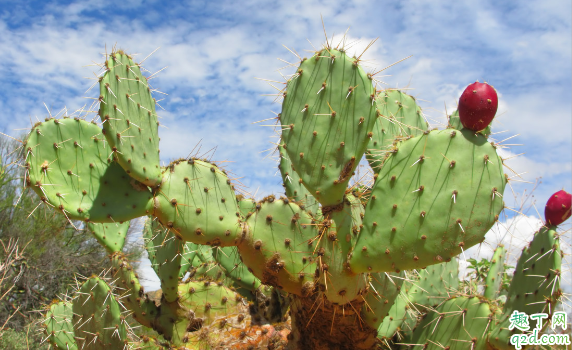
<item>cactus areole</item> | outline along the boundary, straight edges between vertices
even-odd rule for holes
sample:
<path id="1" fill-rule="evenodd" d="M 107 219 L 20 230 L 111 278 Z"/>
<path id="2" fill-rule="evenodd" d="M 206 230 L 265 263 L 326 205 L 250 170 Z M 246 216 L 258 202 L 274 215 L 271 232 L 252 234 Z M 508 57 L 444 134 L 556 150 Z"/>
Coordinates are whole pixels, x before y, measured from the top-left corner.
<path id="1" fill-rule="evenodd" d="M 547 224 L 552 225 L 558 225 L 568 219 L 571 215 L 572 199 L 572 195 L 563 190 L 560 190 L 552 195 L 547 202 L 545 209 L 545 217 Z"/>
<path id="2" fill-rule="evenodd" d="M 496 113 L 498 106 L 498 97 L 494 88 L 486 83 L 475 82 L 466 87 L 459 100 L 458 109 L 461 122 L 465 128 L 475 131 L 479 131 L 485 129 L 492 121 Z"/>

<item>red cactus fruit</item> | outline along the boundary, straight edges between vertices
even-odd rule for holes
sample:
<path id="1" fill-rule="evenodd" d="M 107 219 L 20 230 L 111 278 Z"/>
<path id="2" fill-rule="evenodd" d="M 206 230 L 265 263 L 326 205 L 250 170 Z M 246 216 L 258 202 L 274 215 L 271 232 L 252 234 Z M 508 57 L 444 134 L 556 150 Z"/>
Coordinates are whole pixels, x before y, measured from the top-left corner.
<path id="1" fill-rule="evenodd" d="M 572 199 L 572 195 L 563 190 L 554 193 L 547 202 L 545 209 L 545 217 L 547 224 L 554 225 L 558 225 L 563 222 L 571 216 Z"/>
<path id="2" fill-rule="evenodd" d="M 496 113 L 498 106 L 498 99 L 497 94 L 494 88 L 486 83 L 475 82 L 467 87 L 462 94 L 459 100 L 458 108 L 459 116 L 461 122 L 465 128 L 475 131 L 479 131 L 485 129 L 492 121 Z"/>

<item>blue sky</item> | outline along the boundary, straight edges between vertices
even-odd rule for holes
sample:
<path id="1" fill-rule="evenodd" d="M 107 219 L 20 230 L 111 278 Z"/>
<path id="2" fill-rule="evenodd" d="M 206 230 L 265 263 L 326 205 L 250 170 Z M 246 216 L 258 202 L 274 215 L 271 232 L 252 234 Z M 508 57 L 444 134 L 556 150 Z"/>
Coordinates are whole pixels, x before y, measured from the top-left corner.
<path id="1" fill-rule="evenodd" d="M 445 104 L 450 113 L 465 86 L 477 80 L 491 83 L 500 94 L 499 110 L 492 131 L 509 131 L 493 136 L 499 140 L 518 134 L 507 144 L 523 144 L 503 151 L 503 156 L 526 153 L 508 161 L 508 165 L 529 182 L 542 176 L 542 182 L 535 191 L 538 211 L 542 214 L 545 202 L 552 193 L 563 188 L 571 193 L 572 151 L 572 68 L 571 3 L 567 1 L 371 1 L 299 1 L 277 2 L 253 1 L 94 1 L 0 1 L 0 75 L 2 79 L 0 86 L 0 131 L 12 135 L 22 132 L 13 130 L 29 127 L 31 121 L 48 116 L 44 102 L 54 115 L 66 106 L 71 113 L 90 101 L 83 96 L 97 96 L 97 89 L 84 93 L 94 81 L 83 78 L 99 74 L 97 66 L 85 66 L 103 60 L 102 53 L 116 45 L 142 59 L 160 47 L 144 64 L 150 74 L 168 66 L 151 81 L 154 87 L 169 95 L 155 95 L 164 109 L 158 111 L 166 128 L 160 128 L 161 152 L 164 161 L 187 156 L 201 139 L 201 153 L 217 147 L 213 160 L 230 160 L 226 165 L 253 192 L 258 196 L 283 192 L 274 160 L 261 151 L 271 148 L 272 129 L 251 124 L 256 121 L 273 117 L 281 108 L 265 95 L 275 93 L 269 85 L 254 77 L 281 80 L 278 69 L 286 65 L 277 57 L 293 63 L 296 59 L 282 44 L 308 57 L 313 45 L 318 48 L 324 41 L 321 14 L 329 37 L 338 37 L 349 28 L 349 41 L 360 40 L 355 46 L 359 51 L 375 38 L 380 38 L 365 54 L 367 70 L 379 69 L 410 55 L 409 59 L 385 71 L 387 87 L 410 87 L 409 93 L 417 97 L 430 123 L 439 128 L 445 122 Z M 533 185 L 513 183 L 515 192 L 530 191 Z M 509 188 L 505 194 L 506 203 L 518 207 L 512 194 Z M 533 227 L 538 222 L 530 219 L 523 227 Z M 291 75 L 292 68 L 280 71 Z"/>

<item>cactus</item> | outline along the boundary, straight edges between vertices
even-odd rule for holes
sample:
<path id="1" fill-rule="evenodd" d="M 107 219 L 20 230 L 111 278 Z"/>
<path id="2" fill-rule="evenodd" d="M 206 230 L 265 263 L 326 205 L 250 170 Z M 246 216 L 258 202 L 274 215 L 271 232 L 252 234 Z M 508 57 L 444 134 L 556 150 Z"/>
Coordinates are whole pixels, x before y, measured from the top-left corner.
<path id="1" fill-rule="evenodd" d="M 91 232 L 101 245 L 103 245 L 109 253 L 120 252 L 123 248 L 126 236 L 130 226 L 130 222 L 128 221 L 122 223 L 102 223 L 88 222 L 88 230 Z"/>
<path id="2" fill-rule="evenodd" d="M 47 310 L 45 318 L 43 321 L 44 329 L 47 336 L 47 340 L 55 349 L 63 349 L 78 350 L 74 335 L 74 331 L 72 317 L 73 319 L 73 304 L 61 301 L 52 303 Z"/>
<path id="3" fill-rule="evenodd" d="M 391 150 L 394 141 L 398 138 L 406 138 L 410 136 L 417 136 L 421 134 L 426 130 L 428 125 L 423 116 L 421 109 L 417 104 L 413 97 L 398 90 L 387 90 L 376 95 L 376 104 L 380 110 L 381 116 L 376 122 L 373 130 L 373 134 L 368 146 L 367 159 L 374 172 L 378 173 L 383 163 L 381 161 L 385 153 Z"/>
<path id="4" fill-rule="evenodd" d="M 160 300 L 147 296 L 118 241 L 108 239 L 109 234 L 95 234 L 111 254 L 113 287 L 94 277 L 86 282 L 72 303 L 75 311 L 79 302 L 86 303 L 94 315 L 102 312 L 104 303 L 121 303 L 138 323 L 154 329 L 164 340 L 146 338 L 126 340 L 119 311 L 108 312 L 112 320 L 103 328 L 76 329 L 102 337 L 81 336 L 81 347 L 110 342 L 123 346 L 154 349 L 169 346 L 193 348 L 203 340 L 222 344 L 221 334 L 231 334 L 248 316 L 251 324 L 283 321 L 290 306 L 289 347 L 302 349 L 351 348 L 368 349 L 380 344 L 397 349 L 403 344 L 432 344 L 458 339 L 450 348 L 469 345 L 502 347 L 509 334 L 505 331 L 508 313 L 524 306 L 513 286 L 502 314 L 495 301 L 503 265 L 495 264 L 484 296 L 463 295 L 458 288 L 456 255 L 481 242 L 505 206 L 501 197 L 508 180 L 494 143 L 489 141 L 490 129 L 486 124 L 478 132 L 464 128 L 458 117 L 452 116 L 447 130 L 430 130 L 414 98 L 398 90 L 376 91 L 372 83 L 374 75 L 365 73 L 358 58 L 348 56 L 344 49 L 327 44 L 310 58 L 302 59 L 296 73 L 285 83 L 283 108 L 276 120 L 283 128 L 279 145 L 280 171 L 287 196 L 269 196 L 258 202 L 236 195 L 234 186 L 224 169 L 204 159 L 188 158 L 175 160 L 163 169 L 159 168 L 157 118 L 148 83 L 130 56 L 119 50 L 108 56 L 100 83 L 100 117 L 103 128 L 80 119 L 50 119 L 34 126 L 26 142 L 26 183 L 46 203 L 73 220 L 87 221 L 90 225 L 125 221 L 142 216 L 149 216 L 144 232 L 148 254 L 161 281 Z M 533 257 L 544 251 L 535 266 L 547 280 L 540 289 L 526 292 L 531 300 L 544 300 L 552 310 L 559 296 L 558 282 L 547 271 L 560 271 L 559 248 L 553 226 L 539 233 L 521 259 L 513 284 L 523 283 Z M 70 317 L 69 304 L 53 304 L 46 320 L 49 341 L 60 350 L 69 340 L 69 324 L 57 325 L 52 320 Z M 373 184 L 348 184 L 364 154 L 375 171 Z M 255 335 L 245 327 L 237 336 L 241 341 Z M 84 298 L 90 285 L 98 291 L 91 301 Z M 505 250 L 498 250 L 494 258 L 501 262 Z M 118 337 L 106 335 L 116 324 Z M 123 296 L 114 295 L 112 288 L 121 288 Z M 447 312 L 454 312 L 456 317 L 443 318 Z M 282 345 L 284 333 L 274 339 Z M 108 293 L 104 302 L 100 294 Z"/>
<path id="5" fill-rule="evenodd" d="M 157 130 L 159 124 L 155 110 L 155 101 L 151 95 L 151 90 L 145 77 L 141 74 L 139 66 L 127 55 L 119 51 L 111 55 L 106 62 L 106 72 L 100 80 L 100 106 L 99 115 L 102 122 L 103 132 L 118 162 L 131 177 L 151 187 L 157 186 L 161 181 L 161 169 L 159 165 L 159 139 Z"/>

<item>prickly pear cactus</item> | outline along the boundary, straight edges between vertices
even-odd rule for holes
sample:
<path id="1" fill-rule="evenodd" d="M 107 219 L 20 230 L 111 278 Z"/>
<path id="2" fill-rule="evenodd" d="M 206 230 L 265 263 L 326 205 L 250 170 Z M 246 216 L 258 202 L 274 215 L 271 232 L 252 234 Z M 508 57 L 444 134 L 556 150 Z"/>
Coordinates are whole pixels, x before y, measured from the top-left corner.
<path id="1" fill-rule="evenodd" d="M 456 257 L 470 247 L 481 243 L 504 207 L 502 196 L 508 180 L 487 124 L 475 130 L 465 129 L 456 112 L 450 117 L 447 130 L 430 130 L 414 97 L 394 89 L 377 91 L 373 84 L 375 74 L 365 72 L 360 57 L 350 57 L 343 46 L 328 43 L 308 58 L 301 59 L 295 74 L 285 82 L 281 114 L 276 118 L 282 130 L 277 147 L 285 197 L 271 195 L 259 201 L 237 194 L 232 180 L 218 163 L 192 157 L 177 159 L 164 168 L 159 167 L 157 116 L 150 87 L 138 64 L 120 50 L 107 57 L 100 83 L 99 125 L 79 118 L 50 119 L 34 126 L 25 143 L 26 186 L 37 192 L 41 201 L 72 220 L 83 220 L 110 254 L 112 284 L 96 276 L 84 282 L 71 302 L 52 303 L 44 322 L 48 342 L 58 349 L 197 348 L 210 347 L 316 349 L 344 348 L 369 349 L 381 346 L 397 350 L 413 345 L 437 349 L 505 349 L 512 334 L 508 329 L 509 316 L 515 311 L 551 313 L 559 299 L 560 249 L 554 226 L 542 228 L 520 258 L 505 305 L 498 296 L 506 251 L 497 249 L 483 296 L 462 294 Z M 148 216 L 143 234 L 147 253 L 161 281 L 161 290 L 153 294 L 146 293 L 127 256 L 121 252 L 129 220 Z M 125 313 L 158 334 L 138 338 L 125 322 Z M 364 155 L 372 168 L 371 181 L 350 181 Z M 556 217 L 565 220 L 570 214 L 569 194 L 555 203 Z"/>

